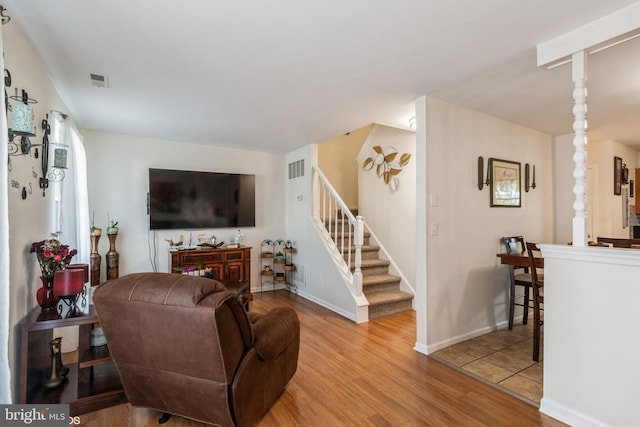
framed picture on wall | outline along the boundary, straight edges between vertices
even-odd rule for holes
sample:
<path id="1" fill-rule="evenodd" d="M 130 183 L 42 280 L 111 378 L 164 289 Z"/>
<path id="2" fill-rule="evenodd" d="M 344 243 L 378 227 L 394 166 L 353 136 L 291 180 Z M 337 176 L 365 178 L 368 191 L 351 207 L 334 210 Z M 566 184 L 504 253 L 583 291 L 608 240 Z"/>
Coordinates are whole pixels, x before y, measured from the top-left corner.
<path id="1" fill-rule="evenodd" d="M 491 158 L 489 159 L 490 179 L 490 207 L 521 207 L 521 163 Z"/>
<path id="2" fill-rule="evenodd" d="M 622 183 L 622 159 L 619 157 L 614 157 L 614 195 L 621 195 Z"/>

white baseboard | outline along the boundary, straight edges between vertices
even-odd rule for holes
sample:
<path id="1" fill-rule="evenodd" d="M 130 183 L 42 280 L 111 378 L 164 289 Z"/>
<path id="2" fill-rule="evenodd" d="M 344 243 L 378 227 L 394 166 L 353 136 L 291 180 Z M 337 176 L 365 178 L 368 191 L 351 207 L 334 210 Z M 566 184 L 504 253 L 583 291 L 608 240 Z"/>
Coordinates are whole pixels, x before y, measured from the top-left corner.
<path id="1" fill-rule="evenodd" d="M 540 412 L 553 418 L 572 426 L 591 427 L 608 427 L 608 425 L 592 418 L 584 414 L 567 407 L 549 398 L 543 397 L 540 403 Z"/>
<path id="2" fill-rule="evenodd" d="M 278 284 L 279 285 L 274 288 L 270 286 L 268 287 L 263 287 L 261 292 L 260 288 L 250 290 L 254 294 L 258 294 L 262 292 L 266 292 L 271 292 L 275 290 L 286 290 L 302 297 L 317 304 L 334 312 L 339 315 L 348 319 L 356 323 L 359 323 L 355 317 L 354 313 L 351 313 L 343 309 L 318 298 L 305 292 L 298 287 L 294 290 L 289 290 L 283 283 L 282 285 Z"/>
<path id="3" fill-rule="evenodd" d="M 307 293 L 303 291 L 299 287 L 295 293 L 300 296 L 319 305 L 328 309 L 356 323 L 356 320 L 353 313 L 348 312 L 339 307 L 338 307 Z"/>
<path id="4" fill-rule="evenodd" d="M 426 346 L 427 352 L 424 354 L 430 354 L 435 352 L 439 350 L 464 341 L 501 329 L 507 326 L 509 324 L 505 321 L 500 323 L 496 325 L 484 327 L 473 331 L 443 340 Z"/>
<path id="5" fill-rule="evenodd" d="M 425 343 L 416 342 L 414 349 L 416 351 L 427 355 L 429 354 L 458 343 L 483 335 L 498 330 L 508 328 L 508 321 L 503 321 L 492 326 L 487 326 L 465 334 L 449 338 L 445 340 L 428 345 Z M 521 323 L 523 316 L 514 317 L 514 324 Z M 530 314 L 529 319 L 533 318 Z"/>
<path id="6" fill-rule="evenodd" d="M 428 355 L 428 350 L 426 345 L 418 342 L 417 341 L 414 347 L 414 350 L 418 352 L 423 354 Z"/>

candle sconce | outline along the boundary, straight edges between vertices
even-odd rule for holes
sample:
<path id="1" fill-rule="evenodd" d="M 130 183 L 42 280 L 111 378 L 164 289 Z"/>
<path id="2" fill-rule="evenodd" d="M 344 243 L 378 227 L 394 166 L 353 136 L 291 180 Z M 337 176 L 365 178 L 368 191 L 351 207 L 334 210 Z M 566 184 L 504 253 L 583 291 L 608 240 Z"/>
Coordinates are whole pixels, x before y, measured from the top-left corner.
<path id="1" fill-rule="evenodd" d="M 535 189 L 536 187 L 535 169 L 535 165 L 532 166 L 532 174 L 531 176 L 530 171 L 531 167 L 530 166 L 527 162 L 525 165 L 525 192 L 529 192 L 530 189 Z"/>
<path id="2" fill-rule="evenodd" d="M 32 147 L 38 146 L 41 144 L 31 144 L 29 137 L 36 136 L 33 124 L 33 108 L 28 104 L 34 104 L 38 102 L 34 99 L 29 97 L 27 92 L 23 89 L 19 96 L 17 87 L 14 96 L 8 97 L 13 100 L 21 101 L 12 106 L 7 103 L 9 110 L 13 112 L 12 119 L 12 127 L 8 131 L 9 147 L 8 149 L 9 155 L 26 155 L 30 153 Z M 10 86 L 11 77 L 6 69 L 5 76 L 5 86 L 8 80 Z M 38 159 L 38 152 L 36 147 L 34 156 Z M 16 141 L 16 137 L 19 137 L 19 141 Z"/>
<path id="3" fill-rule="evenodd" d="M 533 169 L 532 178 L 531 188 L 534 189 L 536 188 L 536 178 L 535 165 L 533 165 L 532 168 Z"/>
<path id="4" fill-rule="evenodd" d="M 479 156 L 478 159 L 478 176 L 477 174 L 478 190 L 482 190 L 484 185 L 488 186 L 491 184 L 490 173 L 490 165 L 491 159 L 488 159 L 487 161 L 486 178 L 484 178 L 484 160 L 482 156 Z"/>
<path id="5" fill-rule="evenodd" d="M 67 167 L 67 151 L 63 148 L 56 148 L 54 151 L 54 159 L 53 170 L 48 171 L 49 159 L 49 149 L 50 143 L 48 138 L 51 132 L 50 126 L 48 122 L 48 113 L 42 121 L 41 125 L 43 132 L 43 143 L 42 141 L 43 153 L 41 162 L 42 176 L 39 180 L 39 185 L 43 192 L 43 197 L 45 196 L 45 192 L 48 187 L 50 182 L 61 182 L 65 177 L 65 170 Z"/>

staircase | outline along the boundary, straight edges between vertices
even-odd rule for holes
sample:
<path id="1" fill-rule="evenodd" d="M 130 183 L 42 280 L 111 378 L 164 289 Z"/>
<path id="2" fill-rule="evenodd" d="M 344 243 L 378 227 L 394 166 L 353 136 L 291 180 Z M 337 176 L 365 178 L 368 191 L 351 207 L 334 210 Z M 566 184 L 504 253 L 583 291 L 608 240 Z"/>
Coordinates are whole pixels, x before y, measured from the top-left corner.
<path id="1" fill-rule="evenodd" d="M 368 230 L 363 218 L 350 210 L 335 191 L 324 175 L 316 166 L 312 166 L 312 182 L 313 190 L 312 217 L 318 231 L 356 303 L 356 321 L 360 322 L 411 310 L 413 303 L 413 293 L 401 289 L 411 290 L 410 286 L 399 271 L 396 276 L 397 268 L 383 247 L 377 246 L 379 242 L 372 230 Z"/>
<path id="2" fill-rule="evenodd" d="M 389 274 L 389 261 L 379 258 L 379 246 L 369 245 L 370 233 L 365 232 L 364 237 L 364 244 L 361 249 L 362 253 L 362 259 L 361 270 L 363 274 L 363 292 L 369 303 L 369 319 L 373 319 L 406 311 L 412 310 L 412 305 L 413 295 L 400 290 L 400 277 L 395 275 Z"/>
<path id="3" fill-rule="evenodd" d="M 370 244 L 371 233 L 364 231 L 364 242 L 361 248 L 361 270 L 363 277 L 363 293 L 369 302 L 368 313 L 370 320 L 412 310 L 413 295 L 400 290 L 400 277 L 389 273 L 390 262 L 379 257 L 380 246 Z M 325 226 L 328 231 L 333 229 L 332 237 L 336 242 L 341 240 L 342 236 L 340 232 L 341 226 L 330 226 L 327 222 Z M 346 253 L 344 262 L 349 263 Z M 353 245 L 351 253 L 356 250 Z M 351 271 L 355 269 L 352 264 Z M 356 210 L 353 214 L 358 215 Z M 332 221 L 333 225 L 337 221 Z"/>

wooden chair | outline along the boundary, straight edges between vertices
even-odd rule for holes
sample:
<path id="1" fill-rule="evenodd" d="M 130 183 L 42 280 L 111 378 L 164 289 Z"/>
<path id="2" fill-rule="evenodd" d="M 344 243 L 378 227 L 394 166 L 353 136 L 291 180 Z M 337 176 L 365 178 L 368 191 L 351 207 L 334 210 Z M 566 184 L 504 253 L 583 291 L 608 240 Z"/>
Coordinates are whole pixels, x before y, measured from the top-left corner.
<path id="1" fill-rule="evenodd" d="M 528 254 L 530 261 L 530 271 L 532 279 L 533 297 L 534 323 L 533 361 L 539 361 L 540 357 L 541 331 L 541 326 L 543 325 L 543 321 L 541 317 L 542 306 L 544 302 L 544 296 L 543 292 L 544 286 L 544 278 L 542 274 L 543 270 L 540 262 L 542 256 L 538 247 L 537 244 L 528 242 L 526 245 Z"/>
<path id="2" fill-rule="evenodd" d="M 521 268 L 511 266 L 510 271 L 509 313 L 509 320 L 508 329 L 513 328 L 515 306 L 523 306 L 523 324 L 527 324 L 530 304 L 530 290 L 532 283 L 532 278 L 528 268 Z M 510 254 L 517 253 L 524 255 L 526 251 L 526 245 L 522 236 L 509 236 L 501 239 L 506 248 L 506 252 Z M 523 287 L 524 294 L 520 295 L 516 295 L 516 285 Z M 516 302 L 522 297 L 522 302 Z"/>

